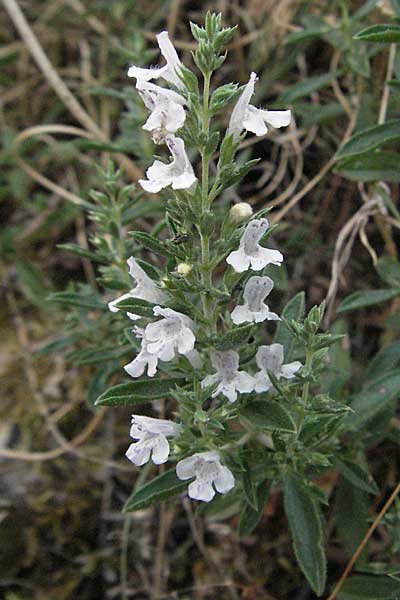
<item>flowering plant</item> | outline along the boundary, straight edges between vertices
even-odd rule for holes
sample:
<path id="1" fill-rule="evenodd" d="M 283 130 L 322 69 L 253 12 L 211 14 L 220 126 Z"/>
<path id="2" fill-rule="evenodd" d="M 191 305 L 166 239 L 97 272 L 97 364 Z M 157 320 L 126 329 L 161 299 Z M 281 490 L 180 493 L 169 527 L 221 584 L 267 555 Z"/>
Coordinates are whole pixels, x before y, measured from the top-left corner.
<path id="1" fill-rule="evenodd" d="M 96 405 L 137 407 L 146 402 L 166 400 L 169 419 L 133 414 L 130 435 L 133 440 L 125 455 L 135 466 L 171 464 L 132 493 L 124 509 L 127 513 L 181 493 L 203 503 L 221 503 L 239 512 L 238 534 L 245 537 L 257 527 L 272 487 L 281 488 L 297 561 L 318 596 L 325 589 L 326 565 L 321 504 L 327 504 L 326 494 L 314 480 L 341 459 L 339 433 L 356 428 L 349 406 L 331 397 L 321 380 L 331 346 L 343 336 L 319 331 L 325 306 L 315 306 L 305 315 L 305 293 L 299 292 L 282 308 L 273 282 L 285 258 L 272 239 L 276 226 L 270 226 L 266 209 L 254 213 L 250 204 L 241 201 L 228 208 L 225 190 L 245 177 L 258 160 L 243 161 L 235 159 L 247 132 L 264 136 L 270 127 L 287 127 L 291 118 L 290 110 L 265 110 L 250 104 L 258 77 L 252 72 L 245 87 L 229 83 L 211 91 L 211 76 L 226 59 L 222 50 L 234 35 L 234 28 L 222 28 L 220 15 L 207 14 L 205 28 L 190 24 L 198 45 L 193 57 L 203 79 L 201 93 L 197 76 L 181 63 L 166 31 L 156 37 L 166 64 L 158 68 L 129 67 L 128 75 L 136 80 L 136 89 L 149 113 L 143 127 L 161 151 L 171 155 L 170 161 L 156 159 L 139 183 L 151 202 L 160 195 L 166 218 L 151 233 L 140 231 L 126 232 L 132 214 L 130 202 L 131 186 L 118 193 L 117 176 L 111 167 L 105 177 L 106 193 L 94 192 L 90 214 L 100 230 L 93 242 L 110 263 L 101 267 L 103 285 L 123 293 L 108 299 L 109 316 L 113 319 L 116 344 L 128 361 L 124 367 L 130 381 L 113 386 L 98 397 Z M 217 112 L 233 104 L 225 134 L 217 129 Z M 367 481 L 369 476 L 347 461 L 343 473 Z"/>

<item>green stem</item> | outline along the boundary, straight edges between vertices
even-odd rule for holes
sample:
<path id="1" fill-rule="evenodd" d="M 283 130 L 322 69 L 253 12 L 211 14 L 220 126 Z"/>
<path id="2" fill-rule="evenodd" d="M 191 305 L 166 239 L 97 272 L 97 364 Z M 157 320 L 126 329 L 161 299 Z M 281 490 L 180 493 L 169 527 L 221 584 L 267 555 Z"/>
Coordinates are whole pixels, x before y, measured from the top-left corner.
<path id="1" fill-rule="evenodd" d="M 202 276 L 202 282 L 205 288 L 210 288 L 212 285 L 212 268 L 210 264 L 210 255 L 209 236 L 203 234 L 200 230 L 201 248 Z M 210 123 L 209 108 L 209 97 L 211 73 L 205 73 L 204 78 L 202 121 L 202 132 L 208 140 Z M 202 214 L 206 213 L 209 208 L 209 159 L 204 149 L 202 152 Z M 212 300 L 208 293 L 204 292 L 202 296 L 203 314 L 210 324 L 210 331 L 213 331 L 214 327 L 212 316 Z"/>
<path id="2" fill-rule="evenodd" d="M 302 395 L 302 405 L 299 412 L 296 424 L 297 433 L 296 436 L 296 440 L 299 437 L 304 420 L 306 413 L 306 408 L 308 403 L 310 387 L 310 382 L 306 382 L 304 385 Z M 306 359 L 305 364 L 306 372 L 309 372 L 311 370 L 313 354 L 312 349 L 309 344 L 306 349 Z"/>

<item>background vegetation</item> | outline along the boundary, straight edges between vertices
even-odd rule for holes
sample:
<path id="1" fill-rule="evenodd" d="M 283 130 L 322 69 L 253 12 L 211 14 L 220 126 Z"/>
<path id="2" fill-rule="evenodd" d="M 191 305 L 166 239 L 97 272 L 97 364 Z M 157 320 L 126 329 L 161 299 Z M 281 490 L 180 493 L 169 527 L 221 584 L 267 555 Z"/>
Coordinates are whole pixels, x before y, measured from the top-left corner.
<path id="1" fill-rule="evenodd" d="M 0 370 L 2 392 L 0 436 L 0 589 L 6 600 L 129 598 L 177 598 L 310 599 L 314 597 L 295 564 L 279 489 L 271 495 L 257 531 L 239 540 L 236 534 L 237 519 L 216 504 L 199 520 L 187 499 L 123 516 L 121 509 L 137 480 L 137 471 L 123 457 L 128 444 L 129 410 L 94 408 L 94 401 L 107 385 L 110 360 L 118 361 L 118 349 L 111 347 L 107 357 L 95 353 L 107 330 L 109 316 L 90 300 L 100 266 L 92 259 L 95 225 L 84 212 L 91 188 L 102 188 L 97 166 L 107 167 L 110 156 L 125 172 L 116 187 L 132 183 L 152 161 L 153 145 L 140 127 L 146 114 L 126 73 L 129 62 L 144 66 L 156 60 L 155 33 L 167 28 L 186 64 L 193 46 L 187 21 L 202 22 L 207 9 L 222 11 L 226 24 L 240 25 L 217 84 L 246 80 L 251 69 L 260 76 L 256 102 L 261 106 L 294 109 L 292 126 L 243 143 L 242 160 L 261 155 L 263 159 L 241 185 L 225 192 L 230 201 L 245 200 L 258 209 L 274 205 L 271 221 L 281 224 L 276 234 L 288 265 L 278 284 L 283 304 L 299 290 L 305 289 L 308 307 L 328 297 L 327 325 L 346 336 L 330 355 L 335 371 L 323 385 L 342 400 L 357 392 L 362 399 L 381 374 L 391 372 L 391 390 L 381 386 L 386 403 L 384 412 L 369 404 L 360 423 L 361 438 L 346 441 L 357 452 L 362 448 L 378 488 L 352 487 L 336 467 L 320 482 L 332 504 L 327 508 L 329 585 L 334 585 L 373 520 L 399 481 L 400 421 L 394 410 L 400 387 L 399 297 L 398 230 L 398 156 L 393 145 L 398 141 L 400 63 L 393 44 L 355 40 L 354 35 L 370 24 L 387 23 L 400 12 L 398 2 L 259 0 L 211 2 L 104 0 L 5 0 L 0 17 L 1 152 L 0 195 L 2 265 L 0 318 L 2 331 Z M 358 570 L 376 574 L 395 572 L 400 546 L 400 505 L 393 502 L 357 562 Z M 142 196 L 131 207 L 129 223 L 151 232 L 161 215 L 161 201 Z M 341 593 L 342 600 L 395 598 L 393 590 L 357 593 L 355 578 L 351 589 Z M 86 293 L 87 305 L 65 306 L 57 292 Z M 389 122 L 372 138 L 351 138 L 356 147 L 343 145 L 352 135 Z M 391 186 L 377 195 L 374 182 L 382 180 Z"/>

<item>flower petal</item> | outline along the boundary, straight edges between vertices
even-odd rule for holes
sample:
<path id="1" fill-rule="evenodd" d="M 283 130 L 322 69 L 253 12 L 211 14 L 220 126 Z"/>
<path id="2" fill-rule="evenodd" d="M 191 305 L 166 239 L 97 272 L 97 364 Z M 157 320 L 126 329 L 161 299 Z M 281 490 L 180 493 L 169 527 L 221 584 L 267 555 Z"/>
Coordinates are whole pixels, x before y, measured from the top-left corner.
<path id="1" fill-rule="evenodd" d="M 216 489 L 219 493 L 224 494 L 229 492 L 233 488 L 235 484 L 235 480 L 233 475 L 229 469 L 225 466 L 221 465 L 219 469 L 219 475 L 215 478 L 213 482 Z"/>
<path id="2" fill-rule="evenodd" d="M 225 261 L 230 265 L 231 265 L 235 272 L 241 273 L 245 271 L 249 268 L 250 263 L 250 259 L 245 252 L 243 248 L 239 248 L 239 249 L 230 253 Z"/>
<path id="3" fill-rule="evenodd" d="M 176 466 L 176 473 L 178 478 L 182 480 L 186 480 L 191 478 L 195 476 L 196 470 L 196 465 L 198 461 L 197 455 L 194 455 L 183 459 L 178 462 Z"/>
<path id="4" fill-rule="evenodd" d="M 249 393 L 253 391 L 254 387 L 254 378 L 245 371 L 239 371 L 235 379 L 236 388 L 239 392 L 244 393 Z"/>
<path id="5" fill-rule="evenodd" d="M 193 499 L 202 501 L 209 502 L 214 498 L 215 494 L 214 488 L 210 482 L 196 479 L 195 481 L 190 483 L 188 487 L 188 493 L 189 497 Z"/>
<path id="6" fill-rule="evenodd" d="M 301 362 L 297 361 L 296 361 L 289 363 L 282 366 L 281 371 L 282 377 L 289 379 L 293 378 L 298 371 L 303 366 Z"/>
<path id="7" fill-rule="evenodd" d="M 152 460 L 154 464 L 159 465 L 167 462 L 170 450 L 169 443 L 167 439 L 164 435 L 160 434 L 155 438 L 153 448 L 152 456 Z"/>
<path id="8" fill-rule="evenodd" d="M 125 454 L 130 461 L 137 466 L 142 466 L 150 460 L 151 450 L 151 445 L 142 445 L 140 441 L 131 444 Z"/>

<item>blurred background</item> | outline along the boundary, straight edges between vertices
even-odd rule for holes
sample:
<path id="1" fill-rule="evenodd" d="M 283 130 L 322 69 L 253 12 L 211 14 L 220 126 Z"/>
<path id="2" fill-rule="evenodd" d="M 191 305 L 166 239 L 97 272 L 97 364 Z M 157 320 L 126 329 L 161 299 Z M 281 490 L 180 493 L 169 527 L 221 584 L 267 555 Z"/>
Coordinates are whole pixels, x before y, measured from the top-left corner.
<path id="1" fill-rule="evenodd" d="M 167 28 L 184 63 L 192 66 L 189 20 L 202 24 L 206 10 L 221 11 L 226 25 L 240 25 L 226 61 L 214 79 L 214 86 L 233 81 L 245 83 L 251 70 L 260 76 L 255 104 L 271 108 L 292 108 L 295 116 L 289 129 L 272 131 L 267 138 L 250 138 L 243 143 L 241 158 L 263 157 L 241 185 L 227 191 L 229 202 L 244 200 L 259 208 L 274 204 L 273 220 L 281 223 L 276 237 L 288 263 L 277 286 L 284 300 L 305 288 L 308 306 L 321 302 L 329 291 L 337 238 L 341 232 L 350 243 L 331 293 L 331 321 L 335 331 L 348 334 L 338 351 L 339 369 L 331 382 L 345 394 L 360 369 L 383 344 L 395 342 L 399 330 L 398 299 L 370 312 L 355 313 L 350 320 L 334 318 L 335 301 L 358 289 L 373 289 L 383 285 L 373 263 L 373 255 L 397 257 L 396 232 L 385 226 L 383 216 L 359 214 L 363 194 L 368 194 L 368 178 L 335 170 L 333 157 L 345 136 L 377 122 L 390 49 L 353 41 L 352 35 L 369 24 L 381 22 L 393 15 L 396 2 L 352 0 L 254 0 L 202 2 L 177 0 L 4 0 L 0 13 L 0 87 L 1 161 L 0 184 L 1 247 L 0 452 L 0 596 L 8 600 L 231 598 L 277 600 L 314 598 L 294 562 L 279 491 L 272 495 L 258 530 L 239 542 L 234 529 L 238 519 L 216 503 L 198 520 L 187 499 L 125 515 L 120 512 L 139 475 L 123 456 L 128 445 L 129 410 L 94 408 L 94 400 L 107 387 L 109 359 L 119 360 L 111 339 L 110 356 L 92 356 L 108 327 L 93 305 L 71 307 L 48 298 L 67 289 L 96 290 L 97 265 L 91 251 L 91 238 L 97 231 L 84 210 L 91 189 L 100 188 L 96 165 L 106 167 L 109 159 L 124 170 L 120 185 L 133 183 L 153 160 L 153 143 L 141 127 L 147 113 L 125 73 L 129 64 L 144 66 L 159 61 L 155 35 Z M 398 462 L 399 422 L 390 436 L 378 441 L 368 453 L 372 470 L 383 492 L 394 484 Z M 337 524 L 329 512 L 329 581 L 337 580 L 358 540 L 346 534 L 347 521 Z M 131 215 L 135 227 L 151 230 L 162 214 L 161 201 L 140 197 Z M 390 541 L 384 534 L 374 540 L 369 552 L 380 559 L 390 551 Z M 391 97 L 386 103 L 388 113 L 399 116 L 399 101 Z M 328 495 L 338 477 L 334 471 L 323 483 Z M 400 64 L 392 55 L 391 77 L 400 77 Z M 377 507 L 360 502 L 356 508 L 366 516 Z M 349 501 L 344 493 L 334 496 L 345 511 Z M 396 184 L 391 182 L 392 197 L 398 199 Z M 226 126 L 229 114 L 220 114 L 221 124 Z"/>

